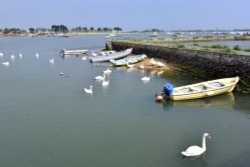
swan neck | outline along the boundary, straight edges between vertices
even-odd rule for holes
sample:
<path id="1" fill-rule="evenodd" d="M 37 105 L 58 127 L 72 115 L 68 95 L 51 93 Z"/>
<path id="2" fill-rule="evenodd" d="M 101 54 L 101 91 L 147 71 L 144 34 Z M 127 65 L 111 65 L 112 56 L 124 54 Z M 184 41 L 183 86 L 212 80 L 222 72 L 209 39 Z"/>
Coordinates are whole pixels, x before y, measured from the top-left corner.
<path id="1" fill-rule="evenodd" d="M 202 149 L 205 150 L 206 150 L 206 136 L 203 136 L 202 141 Z"/>

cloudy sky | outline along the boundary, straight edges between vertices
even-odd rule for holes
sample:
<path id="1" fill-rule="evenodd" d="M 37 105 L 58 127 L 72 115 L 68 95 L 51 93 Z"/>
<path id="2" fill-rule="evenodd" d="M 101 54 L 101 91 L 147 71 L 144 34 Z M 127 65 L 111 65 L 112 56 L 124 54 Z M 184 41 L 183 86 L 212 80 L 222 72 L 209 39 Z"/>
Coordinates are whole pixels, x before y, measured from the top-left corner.
<path id="1" fill-rule="evenodd" d="M 141 30 L 154 28 L 158 28 L 166 30 L 181 29 L 217 29 L 250 28 L 250 0 L 165 0 L 85 0 L 13 0 L 9 1 L 2 1 L 0 8 L 0 28 L 5 28 L 20 27 L 18 28 L 43 27 L 48 28 L 55 24 L 63 24 L 70 28 L 78 26 L 85 27 L 120 27 L 125 30 Z"/>

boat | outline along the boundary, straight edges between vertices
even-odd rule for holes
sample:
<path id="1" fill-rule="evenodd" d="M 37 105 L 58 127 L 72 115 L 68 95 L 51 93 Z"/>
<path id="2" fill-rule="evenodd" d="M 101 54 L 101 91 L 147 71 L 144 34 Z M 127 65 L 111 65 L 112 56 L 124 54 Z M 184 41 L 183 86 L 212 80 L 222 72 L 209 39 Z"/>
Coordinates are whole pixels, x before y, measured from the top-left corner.
<path id="1" fill-rule="evenodd" d="M 186 100 L 203 98 L 217 95 L 222 94 L 228 92 L 232 92 L 234 89 L 240 78 L 238 77 L 230 77 L 232 78 L 227 78 L 219 79 L 203 82 L 198 83 L 174 88 L 172 84 L 168 83 L 165 84 L 163 89 L 164 95 L 165 96 L 166 95 L 169 99 L 174 100 Z"/>
<path id="2" fill-rule="evenodd" d="M 124 66 L 130 64 L 134 64 L 140 61 L 141 61 L 147 57 L 145 54 L 141 54 L 143 55 L 135 55 L 131 56 L 116 60 L 113 60 L 113 59 L 109 61 L 113 64 L 111 65 L 118 66 Z"/>
<path id="3" fill-rule="evenodd" d="M 89 61 L 93 63 L 98 62 L 104 62 L 109 61 L 113 59 L 113 60 L 122 58 L 130 54 L 131 54 L 131 53 L 133 49 L 131 48 L 127 49 L 122 51 L 116 52 L 110 54 L 98 56 L 90 57 L 89 59 L 91 60 Z"/>
<path id="4" fill-rule="evenodd" d="M 117 51 L 111 50 L 107 50 L 109 51 L 105 51 L 93 52 L 92 50 L 91 55 L 94 56 L 101 56 L 115 53 Z"/>
<path id="5" fill-rule="evenodd" d="M 85 49 L 73 50 L 69 50 L 63 49 L 59 52 L 63 55 L 61 56 L 72 55 L 78 55 L 76 56 L 81 55 L 85 54 L 89 51 Z"/>

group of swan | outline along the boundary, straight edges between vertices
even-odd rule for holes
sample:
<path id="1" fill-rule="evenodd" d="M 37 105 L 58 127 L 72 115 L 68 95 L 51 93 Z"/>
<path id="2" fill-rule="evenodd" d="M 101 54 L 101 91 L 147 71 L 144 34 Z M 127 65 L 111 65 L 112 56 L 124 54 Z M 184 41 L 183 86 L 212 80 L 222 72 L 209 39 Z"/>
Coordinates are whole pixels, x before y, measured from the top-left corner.
<path id="1" fill-rule="evenodd" d="M 95 80 L 100 81 L 102 82 L 102 86 L 105 87 L 109 85 L 109 81 L 105 78 L 107 78 L 107 74 L 108 75 L 112 72 L 109 67 L 108 69 L 107 67 L 107 69 L 103 71 L 103 75 L 99 75 L 95 77 Z M 84 88 L 85 93 L 89 94 L 93 94 L 93 88 L 92 84 L 88 90 L 88 88 Z"/>
<path id="2" fill-rule="evenodd" d="M 189 147 L 184 151 L 181 152 L 181 154 L 187 157 L 194 157 L 198 156 L 202 154 L 206 151 L 206 138 L 209 138 L 210 140 L 211 136 L 211 135 L 207 133 L 204 133 L 202 139 L 202 145 L 201 147 L 199 146 L 194 145 Z"/>

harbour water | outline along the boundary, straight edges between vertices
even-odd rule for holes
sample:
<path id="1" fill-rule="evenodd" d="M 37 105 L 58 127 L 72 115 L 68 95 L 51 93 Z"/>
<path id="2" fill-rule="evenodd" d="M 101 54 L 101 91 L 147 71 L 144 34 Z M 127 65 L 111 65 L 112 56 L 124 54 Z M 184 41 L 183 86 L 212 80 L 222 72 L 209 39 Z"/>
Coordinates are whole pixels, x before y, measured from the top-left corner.
<path id="1" fill-rule="evenodd" d="M 123 68 L 111 68 L 112 72 L 108 77 L 110 83 L 106 88 L 93 78 L 109 67 L 110 63 L 101 63 L 93 64 L 79 57 L 71 56 L 64 58 L 58 55 L 61 48 L 70 49 L 80 49 L 97 50 L 104 47 L 105 41 L 104 35 L 87 35 L 67 38 L 32 37 L 10 37 L 0 38 L 0 52 L 4 52 L 4 56 L 0 58 L 0 62 L 10 61 L 10 66 L 0 65 L 0 103 L 0 135 L 0 166 L 7 167 L 70 167 L 84 166 L 89 167 L 110 167 L 114 166 L 125 167 L 203 167 L 233 167 L 237 166 L 248 167 L 250 163 L 250 112 L 249 95 L 245 95 L 235 92 L 205 99 L 186 101 L 155 103 L 154 94 L 160 91 L 164 83 L 169 82 L 176 86 L 199 82 L 200 80 L 187 76 L 183 76 L 170 73 L 165 74 L 155 71 L 146 71 Z M 184 158 L 180 153 L 191 145 L 201 145 L 202 135 L 205 132 L 211 133 L 212 138 L 207 141 L 207 150 L 204 155 L 194 159 Z M 93 84 L 93 95 L 85 94 L 83 89 L 88 87 Z M 140 80 L 145 76 L 150 76 L 151 80 L 145 83 Z M 55 63 L 51 64 L 49 60 L 54 57 Z M 14 59 L 9 58 L 11 54 L 15 55 Z M 36 53 L 40 54 L 39 58 L 35 57 Z M 21 52 L 22 58 L 18 57 Z M 62 71 L 64 75 L 60 75 Z"/>

